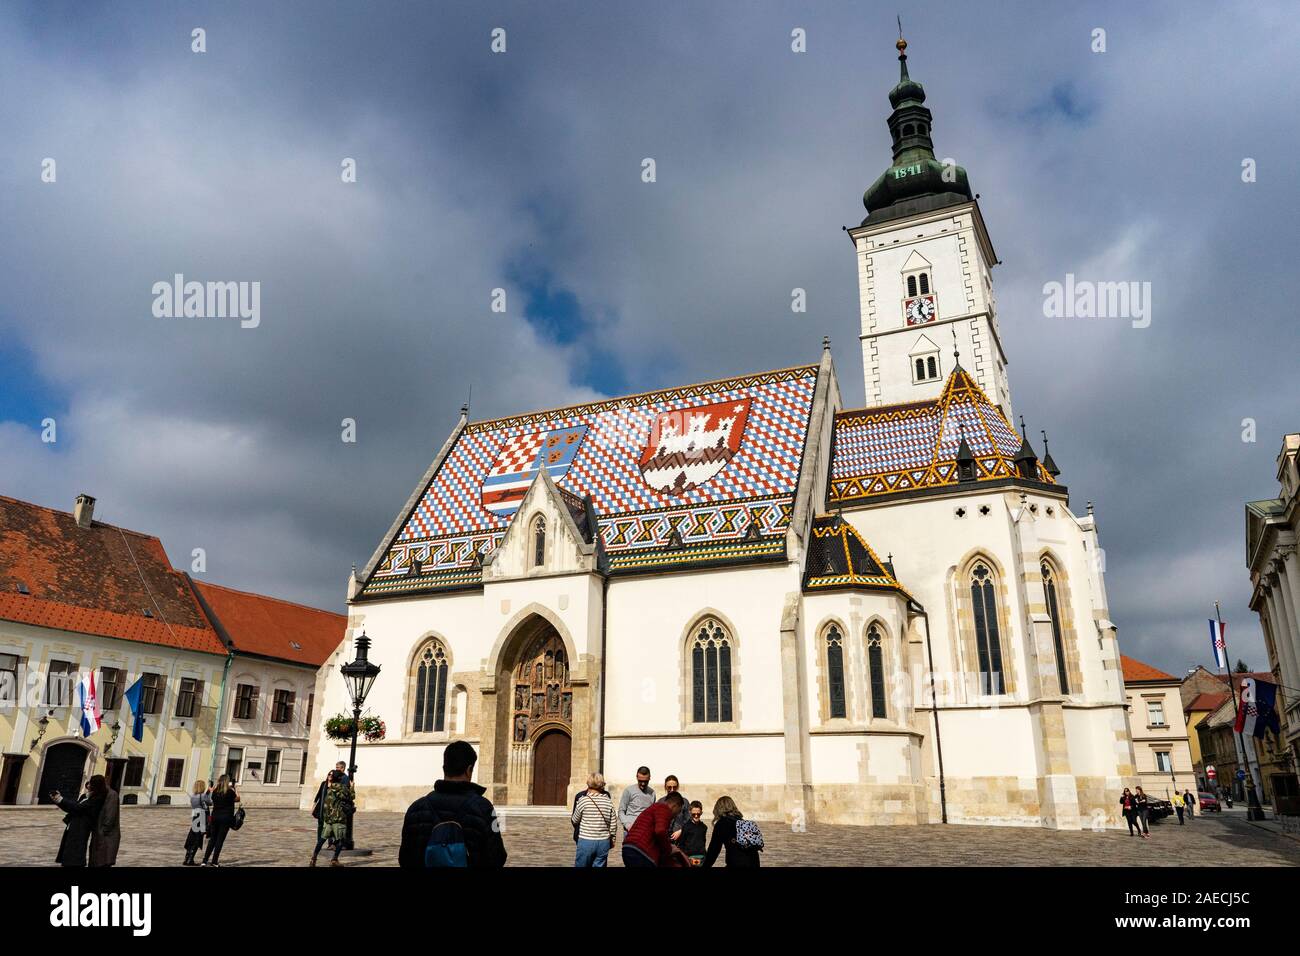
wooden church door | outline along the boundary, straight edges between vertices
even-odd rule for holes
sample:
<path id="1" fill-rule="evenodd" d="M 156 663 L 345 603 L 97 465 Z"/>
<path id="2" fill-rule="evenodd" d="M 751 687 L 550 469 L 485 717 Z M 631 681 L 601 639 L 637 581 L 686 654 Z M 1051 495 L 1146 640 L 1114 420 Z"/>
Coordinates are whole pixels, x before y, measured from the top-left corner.
<path id="1" fill-rule="evenodd" d="M 568 733 L 555 729 L 543 733 L 537 741 L 534 754 L 532 804 L 542 806 L 568 805 L 567 789 L 570 775 L 571 751 L 571 739 Z"/>

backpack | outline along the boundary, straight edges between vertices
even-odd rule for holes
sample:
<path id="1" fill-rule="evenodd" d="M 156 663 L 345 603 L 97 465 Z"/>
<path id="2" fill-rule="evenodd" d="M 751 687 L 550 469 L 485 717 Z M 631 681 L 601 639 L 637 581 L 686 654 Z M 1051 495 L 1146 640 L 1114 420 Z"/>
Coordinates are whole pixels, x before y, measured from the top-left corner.
<path id="1" fill-rule="evenodd" d="M 761 830 L 756 822 L 742 818 L 735 821 L 735 843 L 738 847 L 757 850 L 762 850 L 764 846 Z"/>
<path id="2" fill-rule="evenodd" d="M 452 818 L 443 820 L 435 825 L 426 844 L 424 856 L 425 868 L 467 868 L 469 864 L 469 857 L 464 828 L 459 819 L 462 812 L 474 795 L 472 794 L 457 807 Z"/>

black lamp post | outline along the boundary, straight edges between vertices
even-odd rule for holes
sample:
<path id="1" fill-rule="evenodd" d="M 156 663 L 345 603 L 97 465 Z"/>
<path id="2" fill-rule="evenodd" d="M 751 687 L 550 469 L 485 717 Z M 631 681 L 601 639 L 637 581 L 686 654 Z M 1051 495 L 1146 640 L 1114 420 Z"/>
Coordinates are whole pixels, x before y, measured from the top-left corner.
<path id="1" fill-rule="evenodd" d="M 340 668 L 352 699 L 354 710 L 354 717 L 349 764 L 349 779 L 354 787 L 356 775 L 356 752 L 359 729 L 359 721 L 366 699 L 381 668 L 368 660 L 368 651 L 371 641 L 364 633 L 356 639 L 356 658 Z M 353 819 L 349 814 L 345 847 L 349 851 L 354 851 L 353 838 Z"/>

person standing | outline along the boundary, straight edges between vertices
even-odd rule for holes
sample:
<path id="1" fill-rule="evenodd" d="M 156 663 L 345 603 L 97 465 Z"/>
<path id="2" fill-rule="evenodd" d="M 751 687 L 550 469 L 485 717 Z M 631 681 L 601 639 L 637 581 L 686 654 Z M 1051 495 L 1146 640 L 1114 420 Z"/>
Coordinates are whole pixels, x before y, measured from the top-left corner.
<path id="1" fill-rule="evenodd" d="M 681 810 L 684 801 L 679 793 L 670 793 L 661 802 L 653 803 L 639 812 L 630 830 L 625 833 L 622 849 L 622 857 L 625 867 L 656 867 L 689 866 L 689 861 L 680 850 L 671 845 L 671 824 Z"/>
<path id="2" fill-rule="evenodd" d="M 1129 788 L 1125 787 L 1119 800 L 1122 814 L 1128 826 L 1130 837 L 1135 834 L 1135 822 L 1137 818 L 1137 806 L 1135 798 Z M 1143 836 L 1140 824 L 1136 829 L 1137 836 Z"/>
<path id="3" fill-rule="evenodd" d="M 195 856 L 203 846 L 204 835 L 208 832 L 211 799 L 206 782 L 201 779 L 195 782 L 190 798 L 190 825 L 185 842 L 185 853 L 184 866 L 198 866 Z"/>
<path id="4" fill-rule="evenodd" d="M 235 805 L 240 798 L 228 775 L 223 774 L 219 778 L 211 795 L 212 813 L 208 837 L 208 843 L 203 860 L 202 866 L 219 866 L 219 860 L 224 843 L 234 821 Z"/>
<path id="5" fill-rule="evenodd" d="M 575 868 L 606 868 L 609 851 L 613 848 L 617 833 L 617 824 L 612 798 L 606 789 L 603 775 L 596 772 L 589 775 L 586 790 L 577 796 L 572 814 L 572 821 L 576 829 L 577 844 L 575 855 Z"/>
<path id="6" fill-rule="evenodd" d="M 65 812 L 65 830 L 62 836 L 55 862 L 66 867 L 87 867 L 88 846 L 103 807 L 108 789 L 106 779 L 101 775 L 94 775 L 87 781 L 85 791 L 76 801 L 66 798 L 58 791 L 52 791 L 49 795 L 51 802 Z"/>
<path id="7" fill-rule="evenodd" d="M 342 866 L 339 860 L 347 834 L 347 823 L 355 798 L 355 791 L 351 784 L 345 781 L 339 770 L 335 769 L 330 772 L 320 792 L 319 802 L 312 812 L 318 819 L 317 841 L 308 865 L 314 867 L 321 849 L 328 839 L 334 850 L 331 866 Z"/>
<path id="8" fill-rule="evenodd" d="M 672 823 L 672 833 L 671 838 L 673 843 L 677 844 L 681 838 L 684 825 L 689 821 L 689 802 L 683 794 L 683 801 L 682 809 Z M 666 794 L 673 793 L 680 793 L 680 782 L 675 775 L 670 774 L 665 778 L 664 787 Z"/>
<path id="9" fill-rule="evenodd" d="M 1185 790 L 1183 794 L 1183 802 L 1185 806 L 1187 816 L 1189 820 L 1194 816 L 1194 807 L 1196 802 L 1191 793 L 1190 790 Z"/>
<path id="10" fill-rule="evenodd" d="M 627 786 L 620 799 L 618 813 L 619 822 L 622 823 L 626 840 L 639 815 L 657 801 L 655 792 L 649 783 L 651 773 L 647 766 L 641 766 L 636 772 L 636 784 Z"/>
<path id="11" fill-rule="evenodd" d="M 458 740 L 449 744 L 443 754 L 443 778 L 435 782 L 433 791 L 411 803 L 404 818 L 399 853 L 399 866 L 405 868 L 422 868 L 433 865 L 448 865 L 442 859 L 465 853 L 460 865 L 477 868 L 498 868 L 505 866 L 507 854 L 493 804 L 484 795 L 486 788 L 471 782 L 477 755 L 469 742 Z M 446 835 L 448 841 L 429 846 L 436 830 Z"/>
<path id="12" fill-rule="evenodd" d="M 701 866 L 707 852 L 707 840 L 708 826 L 702 821 L 703 807 L 699 801 L 692 801 L 686 809 L 687 821 L 681 828 L 678 846 L 687 856 L 693 866 Z"/>
<path id="13" fill-rule="evenodd" d="M 104 803 L 95 826 L 91 834 L 89 849 L 89 867 L 111 867 L 115 865 L 121 837 L 120 824 L 120 805 L 118 792 L 112 789 L 106 782 Z"/>
<path id="14" fill-rule="evenodd" d="M 1149 818 L 1149 800 L 1142 787 L 1137 785 L 1134 794 L 1134 800 L 1144 836 L 1149 838 L 1148 816 Z"/>
<path id="15" fill-rule="evenodd" d="M 705 868 L 712 867 L 725 847 L 725 866 L 730 867 L 742 867 L 751 868 L 760 866 L 759 853 L 761 849 L 761 841 L 758 846 L 748 845 L 740 839 L 745 822 L 743 815 L 731 797 L 724 795 L 717 800 L 713 812 L 713 830 L 707 853 L 702 864 Z"/>

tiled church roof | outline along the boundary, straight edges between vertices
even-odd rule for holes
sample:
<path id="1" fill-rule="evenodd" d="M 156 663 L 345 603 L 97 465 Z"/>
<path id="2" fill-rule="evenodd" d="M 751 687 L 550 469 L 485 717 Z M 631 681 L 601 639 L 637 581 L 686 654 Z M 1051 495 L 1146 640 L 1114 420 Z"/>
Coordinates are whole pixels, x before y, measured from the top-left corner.
<path id="1" fill-rule="evenodd" d="M 805 591 L 832 590 L 854 588 L 892 589 L 907 595 L 888 566 L 880 560 L 868 543 L 851 524 L 838 515 L 820 515 L 815 518 L 812 525 L 803 584 Z"/>
<path id="2" fill-rule="evenodd" d="M 957 483 L 957 453 L 963 436 L 974 454 L 977 482 L 1015 477 L 1014 462 L 1022 441 L 1003 414 L 959 364 L 950 375 L 941 396 L 933 400 L 843 412 L 836 416 L 829 501 L 850 502 Z M 1038 482 L 1056 484 L 1040 463 L 1035 466 Z"/>
<path id="3" fill-rule="evenodd" d="M 468 425 L 458 434 L 363 587 L 362 597 L 477 584 L 482 559 L 498 546 L 521 497 L 542 466 L 567 496 L 590 499 L 611 571 L 634 571 L 784 555 L 784 534 L 791 518 L 818 373 L 816 365 L 768 372 Z"/>

